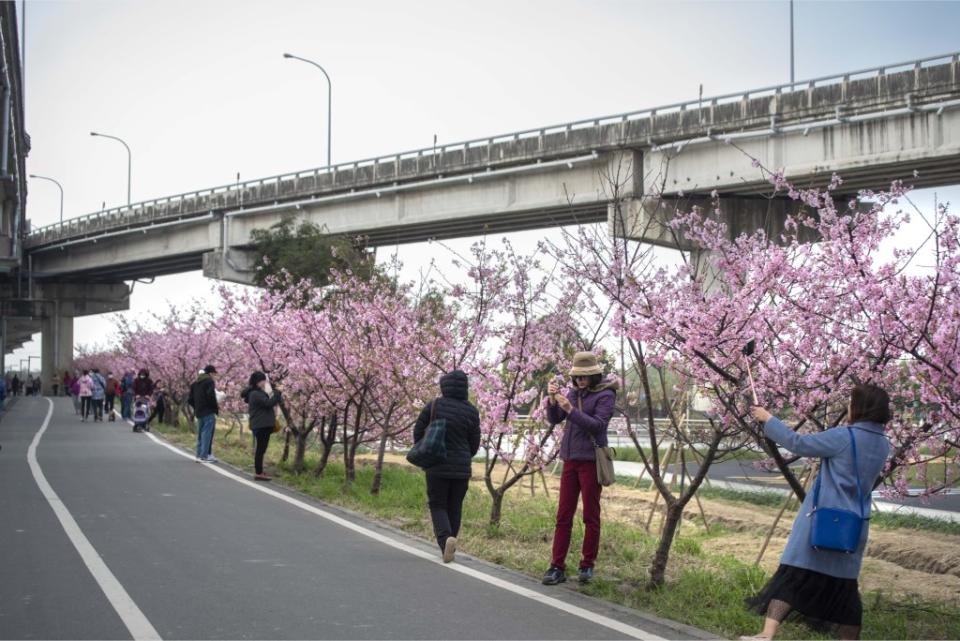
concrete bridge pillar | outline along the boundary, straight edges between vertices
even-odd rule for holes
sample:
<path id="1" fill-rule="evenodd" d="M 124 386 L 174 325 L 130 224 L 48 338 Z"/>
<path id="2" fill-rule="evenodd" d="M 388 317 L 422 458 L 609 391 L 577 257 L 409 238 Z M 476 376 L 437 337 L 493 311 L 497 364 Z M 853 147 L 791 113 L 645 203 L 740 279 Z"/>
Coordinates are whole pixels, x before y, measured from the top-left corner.
<path id="1" fill-rule="evenodd" d="M 798 212 L 804 204 L 787 198 L 745 197 L 721 197 L 717 200 L 700 196 L 680 198 L 630 198 L 610 205 L 608 217 L 611 232 L 619 236 L 652 244 L 687 251 L 697 249 L 669 224 L 678 214 L 691 211 L 696 207 L 716 218 L 715 208 L 726 225 L 730 239 L 762 228 L 768 237 L 777 241 L 783 233 L 787 216 Z M 807 241 L 815 240 L 811 231 Z"/>
<path id="2" fill-rule="evenodd" d="M 62 380 L 64 372 L 70 369 L 73 358 L 74 343 L 73 338 L 73 317 L 55 312 L 44 318 L 41 323 L 41 374 L 42 390 L 44 394 L 51 395 L 55 393 L 62 394 Z"/>
<path id="3" fill-rule="evenodd" d="M 743 234 L 750 234 L 759 229 L 763 229 L 768 237 L 777 243 L 785 229 L 787 216 L 798 212 L 804 204 L 787 198 L 743 197 L 720 197 L 718 201 L 708 197 L 695 196 L 682 198 L 632 198 L 611 204 L 608 216 L 611 233 L 634 240 L 687 252 L 691 263 L 697 267 L 698 272 L 704 274 L 704 286 L 708 292 L 722 285 L 709 263 L 710 252 L 701 249 L 690 242 L 679 231 L 672 228 L 668 223 L 680 213 L 687 213 L 697 206 L 714 218 L 718 216 L 726 226 L 731 239 Z M 801 239 L 808 242 L 817 240 L 815 234 L 808 229 L 801 229 Z"/>
<path id="4" fill-rule="evenodd" d="M 113 312 L 129 309 L 130 288 L 124 283 L 71 283 L 43 282 L 35 286 L 35 298 L 29 302 L 35 307 L 33 317 L 40 320 L 41 338 L 41 381 L 44 394 L 53 394 L 56 384 L 58 393 L 62 393 L 62 378 L 65 370 L 71 367 L 74 348 L 73 322 L 75 317 Z"/>

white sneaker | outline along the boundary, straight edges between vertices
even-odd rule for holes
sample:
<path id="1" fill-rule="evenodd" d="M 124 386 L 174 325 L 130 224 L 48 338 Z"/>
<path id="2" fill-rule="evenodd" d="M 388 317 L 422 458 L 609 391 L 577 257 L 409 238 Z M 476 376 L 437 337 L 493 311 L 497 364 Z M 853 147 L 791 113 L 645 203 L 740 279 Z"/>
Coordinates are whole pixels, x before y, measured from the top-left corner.
<path id="1" fill-rule="evenodd" d="M 443 552 L 443 563 L 450 563 L 454 561 L 458 542 L 455 537 L 450 537 L 446 540 Z"/>
<path id="2" fill-rule="evenodd" d="M 195 460 L 196 463 L 202 463 L 203 461 L 203 459 L 199 457 L 196 457 Z"/>
<path id="3" fill-rule="evenodd" d="M 218 462 L 218 458 L 217 460 L 212 454 L 205 459 L 204 458 L 204 462 L 210 463 L 214 463 Z"/>

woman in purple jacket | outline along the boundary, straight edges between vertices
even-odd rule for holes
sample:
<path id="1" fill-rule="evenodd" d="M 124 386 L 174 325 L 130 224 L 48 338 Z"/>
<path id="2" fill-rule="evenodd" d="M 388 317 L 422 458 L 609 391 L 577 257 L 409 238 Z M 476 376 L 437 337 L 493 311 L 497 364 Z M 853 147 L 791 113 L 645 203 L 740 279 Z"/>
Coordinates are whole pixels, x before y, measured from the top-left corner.
<path id="1" fill-rule="evenodd" d="M 549 384 L 546 412 L 551 425 L 567 420 L 561 443 L 560 454 L 563 464 L 551 564 L 541 582 L 545 585 L 556 585 L 566 581 L 566 558 L 570 543 L 573 520 L 577 510 L 578 496 L 582 497 L 585 532 L 579 569 L 579 581 L 587 584 L 593 577 L 593 570 L 598 551 L 601 525 L 600 516 L 600 500 L 601 488 L 597 476 L 595 445 L 607 446 L 607 426 L 613 414 L 618 383 L 615 379 L 606 380 L 594 354 L 590 352 L 578 352 L 574 357 L 570 375 L 575 385 L 564 396 L 556 383 Z"/>

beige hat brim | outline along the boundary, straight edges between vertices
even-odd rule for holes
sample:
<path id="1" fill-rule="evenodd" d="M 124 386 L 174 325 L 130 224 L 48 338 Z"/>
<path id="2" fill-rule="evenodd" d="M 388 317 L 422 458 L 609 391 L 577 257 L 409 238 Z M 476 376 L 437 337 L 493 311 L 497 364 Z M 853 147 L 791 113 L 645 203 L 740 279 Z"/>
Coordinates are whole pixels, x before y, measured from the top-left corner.
<path id="1" fill-rule="evenodd" d="M 569 376 L 589 376 L 603 373 L 602 369 L 599 365 L 592 367 L 573 367 L 569 372 Z"/>

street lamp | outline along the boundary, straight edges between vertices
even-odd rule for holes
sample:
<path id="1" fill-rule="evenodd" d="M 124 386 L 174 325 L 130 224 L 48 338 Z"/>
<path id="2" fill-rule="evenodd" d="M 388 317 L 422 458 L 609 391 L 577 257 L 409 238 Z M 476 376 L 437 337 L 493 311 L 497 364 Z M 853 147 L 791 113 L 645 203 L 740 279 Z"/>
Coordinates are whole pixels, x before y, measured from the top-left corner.
<path id="1" fill-rule="evenodd" d="M 39 179 L 45 180 L 53 183 L 59 188 L 60 192 L 60 219 L 61 225 L 63 222 L 63 212 L 64 194 L 62 185 L 56 180 L 52 178 L 40 175 L 30 174 L 29 177 Z"/>
<path id="2" fill-rule="evenodd" d="M 332 129 L 331 125 L 332 117 L 332 86 L 329 75 L 321 65 L 313 61 L 288 53 L 284 53 L 283 57 L 289 59 L 294 59 L 302 61 L 312 65 L 319 69 L 323 74 L 327 81 L 328 85 L 328 129 L 327 162 L 328 167 L 332 165 L 331 159 Z"/>
<path id="3" fill-rule="evenodd" d="M 90 136 L 108 138 L 120 142 L 126 149 L 128 156 L 128 200 L 127 198 L 128 207 L 131 203 L 131 186 L 132 164 L 132 154 L 130 148 L 125 141 L 118 137 L 106 134 L 95 132 L 90 132 Z"/>

